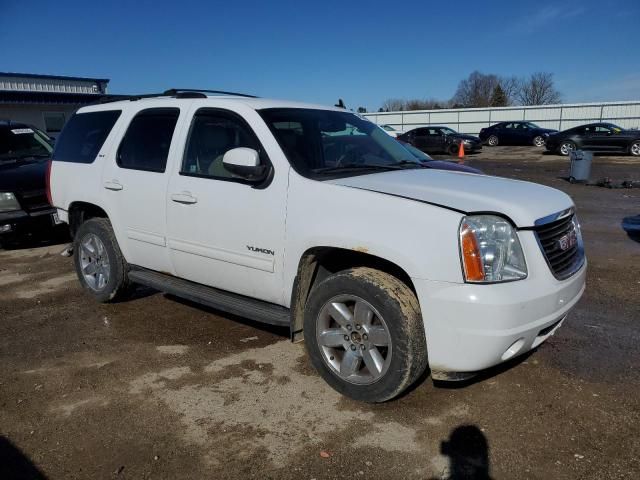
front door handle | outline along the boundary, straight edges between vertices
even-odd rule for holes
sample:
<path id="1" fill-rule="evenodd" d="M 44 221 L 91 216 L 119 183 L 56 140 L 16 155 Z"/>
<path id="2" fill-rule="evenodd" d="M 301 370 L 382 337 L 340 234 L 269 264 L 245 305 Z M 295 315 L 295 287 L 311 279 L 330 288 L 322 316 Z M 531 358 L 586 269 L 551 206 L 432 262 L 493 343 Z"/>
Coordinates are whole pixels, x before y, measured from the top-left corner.
<path id="1" fill-rule="evenodd" d="M 175 193 L 171 195 L 171 198 L 173 202 L 184 204 L 193 204 L 197 203 L 197 198 L 193 196 L 188 192 L 183 192 L 181 193 Z"/>
<path id="2" fill-rule="evenodd" d="M 113 181 L 105 181 L 104 184 L 104 188 L 110 190 L 114 191 L 118 191 L 123 190 L 123 185 L 117 181 L 115 180 Z"/>

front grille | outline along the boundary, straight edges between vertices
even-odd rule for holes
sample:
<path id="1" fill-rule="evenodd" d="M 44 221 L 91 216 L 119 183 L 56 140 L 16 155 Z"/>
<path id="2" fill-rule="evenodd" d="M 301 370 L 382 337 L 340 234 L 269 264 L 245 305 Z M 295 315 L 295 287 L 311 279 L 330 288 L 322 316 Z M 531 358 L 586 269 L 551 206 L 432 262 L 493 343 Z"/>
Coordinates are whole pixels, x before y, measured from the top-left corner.
<path id="1" fill-rule="evenodd" d="M 569 277 L 579 270 L 584 262 L 584 251 L 580 232 L 574 214 L 571 213 L 561 218 L 537 225 L 534 229 L 536 236 L 550 268 L 555 277 L 562 280 Z"/>
<path id="2" fill-rule="evenodd" d="M 18 193 L 18 200 L 22 209 L 29 213 L 51 208 L 46 196 L 46 193 L 44 189 L 40 189 L 36 190 L 31 190 Z"/>

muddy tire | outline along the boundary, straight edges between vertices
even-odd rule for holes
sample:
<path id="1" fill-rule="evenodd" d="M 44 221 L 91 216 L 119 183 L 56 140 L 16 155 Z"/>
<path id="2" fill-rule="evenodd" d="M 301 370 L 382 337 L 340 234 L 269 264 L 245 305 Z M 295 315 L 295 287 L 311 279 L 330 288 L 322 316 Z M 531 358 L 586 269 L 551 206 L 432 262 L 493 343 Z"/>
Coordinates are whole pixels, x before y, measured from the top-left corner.
<path id="1" fill-rule="evenodd" d="M 128 278 L 128 265 L 121 252 L 109 220 L 104 218 L 92 218 L 81 225 L 76 233 L 73 244 L 74 248 L 74 265 L 80 282 L 86 291 L 98 301 L 104 303 L 123 299 L 130 291 L 130 284 Z"/>
<path id="2" fill-rule="evenodd" d="M 305 306 L 304 319 L 305 344 L 313 366 L 329 385 L 343 395 L 365 402 L 384 402 L 397 396 L 416 381 L 426 369 L 428 365 L 425 333 L 417 299 L 409 287 L 395 277 L 374 269 L 361 267 L 342 271 L 328 277 L 313 288 Z"/>

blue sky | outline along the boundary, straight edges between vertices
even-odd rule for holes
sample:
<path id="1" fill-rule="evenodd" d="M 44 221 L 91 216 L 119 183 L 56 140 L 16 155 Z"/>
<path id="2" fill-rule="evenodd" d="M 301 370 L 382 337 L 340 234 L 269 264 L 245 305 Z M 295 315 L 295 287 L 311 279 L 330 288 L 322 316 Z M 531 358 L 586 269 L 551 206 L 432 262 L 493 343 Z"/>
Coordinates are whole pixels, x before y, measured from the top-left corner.
<path id="1" fill-rule="evenodd" d="M 111 78 L 110 93 L 140 93 L 160 91 L 170 87 L 224 89 L 333 105 L 340 96 L 351 109 L 361 105 L 374 110 L 387 98 L 451 98 L 459 81 L 472 71 L 523 76 L 536 71 L 552 71 L 565 102 L 640 99 L 640 28 L 640 4 L 637 0 L 609 1 L 528 2 L 463 0 L 443 2 L 419 1 L 272 1 L 158 1 L 98 2 L 0 0 L 0 71 Z"/>

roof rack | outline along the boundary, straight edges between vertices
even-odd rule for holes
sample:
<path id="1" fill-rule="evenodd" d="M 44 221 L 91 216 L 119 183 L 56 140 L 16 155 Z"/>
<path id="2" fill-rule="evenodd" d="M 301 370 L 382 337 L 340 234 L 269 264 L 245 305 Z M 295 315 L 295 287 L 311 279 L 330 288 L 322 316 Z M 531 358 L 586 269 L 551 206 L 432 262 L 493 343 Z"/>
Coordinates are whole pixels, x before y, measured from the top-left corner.
<path id="1" fill-rule="evenodd" d="M 258 98 L 253 95 L 240 93 L 217 90 L 195 89 L 177 89 L 173 88 L 160 93 L 136 95 L 105 95 L 99 98 L 94 104 L 101 104 L 127 100 L 132 101 L 136 101 L 145 98 L 154 98 L 166 96 L 168 97 L 183 98 L 207 98 L 207 93 L 212 94 L 236 96 L 251 98 Z"/>
<path id="2" fill-rule="evenodd" d="M 164 95 L 171 96 L 178 96 L 181 94 L 203 94 L 202 96 L 206 97 L 205 93 L 209 93 L 223 95 L 238 96 L 252 98 L 258 98 L 254 95 L 233 92 L 217 90 L 197 89 L 189 89 L 175 88 L 164 91 Z M 188 97 L 181 97 L 184 98 L 199 98 L 197 97 Z"/>

